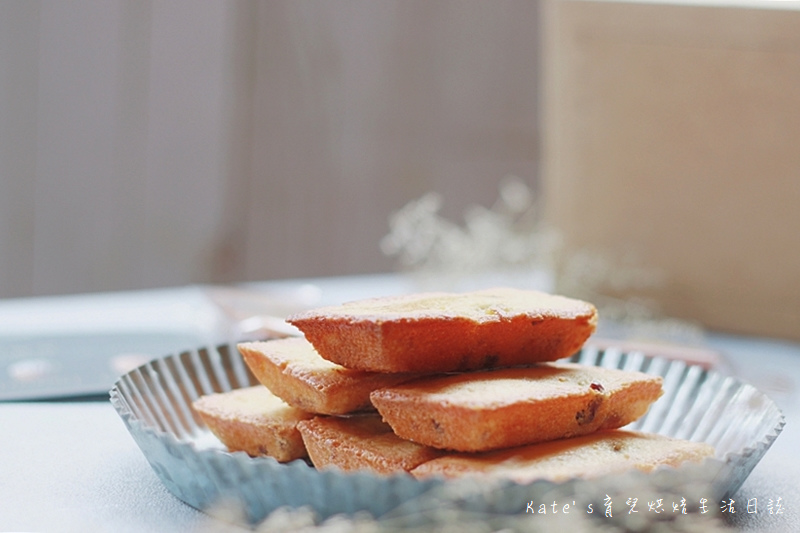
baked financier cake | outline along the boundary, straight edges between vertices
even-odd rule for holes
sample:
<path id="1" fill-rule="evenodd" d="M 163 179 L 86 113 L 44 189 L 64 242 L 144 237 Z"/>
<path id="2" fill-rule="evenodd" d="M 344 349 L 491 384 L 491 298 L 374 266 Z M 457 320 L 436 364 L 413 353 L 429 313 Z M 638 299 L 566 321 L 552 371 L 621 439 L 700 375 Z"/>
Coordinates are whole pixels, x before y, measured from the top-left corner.
<path id="1" fill-rule="evenodd" d="M 231 451 L 243 451 L 252 456 L 268 455 L 273 457 L 280 462 L 286 462 L 307 456 L 301 436 L 296 427 L 298 422 L 312 418 L 314 415 L 297 408 L 289 406 L 261 385 L 199 397 L 192 406 L 216 437 Z"/>
<path id="2" fill-rule="evenodd" d="M 450 478 L 468 475 L 488 475 L 500 477 L 524 484 L 539 480 L 561 482 L 574 478 L 588 479 L 635 469 L 648 472 L 661 465 L 678 466 L 685 462 L 700 462 L 714 455 L 714 448 L 705 443 L 686 441 L 653 434 L 621 430 L 611 430 L 593 433 L 588 435 L 481 454 L 461 454 L 447 455 L 422 464 L 411 471 L 415 477 L 424 478 L 437 475 Z"/>
<path id="3" fill-rule="evenodd" d="M 398 384 L 415 376 L 399 374 L 382 374 L 348 369 L 322 358 L 308 341 L 302 338 L 287 338 L 275 340 L 241 343 L 237 346 L 247 365 L 259 381 L 288 404 L 313 413 L 336 415 L 374 409 L 368 395 L 375 389 Z"/>
<path id="4" fill-rule="evenodd" d="M 461 371 L 512 366 L 565 358 L 577 352 L 595 329 L 597 318 L 596 307 L 582 301 L 535 291 L 506 288 L 498 288 L 466 293 L 428 293 L 363 300 L 332 307 L 325 307 L 289 316 L 287 321 L 301 330 L 323 358 L 349 368 L 379 372 L 419 372 Z"/>
<path id="5" fill-rule="evenodd" d="M 436 448 L 468 452 L 486 451 L 587 434 L 601 430 L 619 428 L 641 417 L 662 393 L 662 378 L 642 373 L 567 363 L 545 363 L 532 366 L 423 378 L 399 385 L 377 390 L 371 394 L 372 403 L 398 436 Z"/>
<path id="6" fill-rule="evenodd" d="M 388 474 L 410 470 L 422 463 L 440 456 L 442 452 L 413 442 L 401 439 L 394 434 L 389 426 L 381 421 L 380 417 L 374 414 L 345 417 L 319 417 L 298 423 L 298 428 L 303 438 L 310 458 L 315 467 L 320 468 L 334 466 L 346 471 L 370 469 L 373 473 Z"/>

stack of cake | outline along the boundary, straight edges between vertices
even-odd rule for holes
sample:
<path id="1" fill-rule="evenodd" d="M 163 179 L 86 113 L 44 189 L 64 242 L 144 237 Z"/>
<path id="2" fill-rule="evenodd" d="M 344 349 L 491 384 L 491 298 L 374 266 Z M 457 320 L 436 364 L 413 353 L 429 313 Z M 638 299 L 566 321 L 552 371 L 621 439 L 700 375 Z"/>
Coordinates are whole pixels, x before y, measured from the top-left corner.
<path id="1" fill-rule="evenodd" d="M 619 429 L 641 417 L 662 393 L 661 377 L 640 373 L 560 362 L 578 351 L 596 328 L 597 311 L 586 302 L 534 291 L 501 288 L 467 293 L 431 293 L 372 299 L 308 311 L 288 318 L 306 337 L 243 343 L 237 347 L 262 386 L 199 398 L 194 408 L 227 448 L 255 455 L 270 455 L 283 462 L 307 456 L 316 468 L 333 467 L 387 474 L 404 471 L 416 476 L 497 475 L 524 483 L 539 479 L 561 480 L 576 477 L 591 477 L 636 468 L 647 471 L 661 464 L 676 465 L 684 461 L 697 461 L 714 454 L 709 445 Z"/>

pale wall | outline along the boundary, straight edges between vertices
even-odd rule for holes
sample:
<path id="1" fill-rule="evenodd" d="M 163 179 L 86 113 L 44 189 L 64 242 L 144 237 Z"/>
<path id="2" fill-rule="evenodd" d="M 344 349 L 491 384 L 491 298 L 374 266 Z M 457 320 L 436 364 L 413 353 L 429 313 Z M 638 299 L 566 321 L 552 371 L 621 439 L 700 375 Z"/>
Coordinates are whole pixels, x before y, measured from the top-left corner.
<path id="1" fill-rule="evenodd" d="M 467 203 L 492 203 L 499 180 L 511 172 L 533 183 L 537 172 L 537 4 L 528 0 L 430 2 L 422 0 L 376 2 L 356 0 L 333 2 L 275 1 L 263 2 L 88 0 L 52 1 L 9 0 L 0 3 L 0 297 L 63 293 L 296 276 L 359 273 L 392 269 L 393 261 L 382 256 L 377 242 L 388 231 L 387 214 L 431 189 L 443 193 L 448 216 L 457 217 Z"/>

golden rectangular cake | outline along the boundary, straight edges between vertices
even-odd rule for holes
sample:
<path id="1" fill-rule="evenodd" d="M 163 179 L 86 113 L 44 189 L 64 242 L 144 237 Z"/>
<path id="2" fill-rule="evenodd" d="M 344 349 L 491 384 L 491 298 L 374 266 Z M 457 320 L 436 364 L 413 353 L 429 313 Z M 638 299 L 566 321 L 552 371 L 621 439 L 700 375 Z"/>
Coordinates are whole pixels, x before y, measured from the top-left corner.
<path id="1" fill-rule="evenodd" d="M 215 436 L 231 451 L 243 451 L 252 456 L 268 455 L 281 462 L 285 462 L 306 457 L 306 451 L 301 436 L 296 427 L 298 422 L 312 418 L 313 414 L 288 405 L 261 385 L 203 396 L 193 402 L 193 408 Z"/>
<path id="2" fill-rule="evenodd" d="M 496 288 L 466 293 L 426 293 L 362 300 L 337 306 L 319 308 L 290 316 L 286 320 L 301 330 L 323 358 L 348 368 L 378 372 L 403 372 L 424 373 L 462 371 L 513 366 L 566 358 L 578 351 L 596 327 L 597 311 L 590 303 L 536 291 L 507 288 Z"/>
<path id="3" fill-rule="evenodd" d="M 477 454 L 460 454 L 446 455 L 421 464 L 410 472 L 416 477 L 423 478 L 434 476 L 450 478 L 465 476 L 488 476 L 508 479 L 524 485 L 541 479 L 559 483 L 574 478 L 588 479 L 625 472 L 633 469 L 648 472 L 662 465 L 677 467 L 685 462 L 700 462 L 714 455 L 714 448 L 705 443 L 687 441 L 654 434 L 622 430 L 608 430 L 572 438 Z"/>
<path id="4" fill-rule="evenodd" d="M 287 338 L 267 341 L 241 343 L 237 346 L 247 365 L 259 381 L 288 404 L 313 413 L 335 415 L 374 409 L 369 398 L 370 393 L 376 389 L 401 383 L 413 377 L 405 374 L 386 374 L 347 369 L 322 358 L 308 341 L 302 338 Z"/>
<path id="5" fill-rule="evenodd" d="M 621 427 L 641 417 L 662 393 L 662 378 L 644 373 L 558 362 L 537 365 L 424 378 L 377 390 L 371 394 L 372 402 L 397 435 L 436 448 L 469 452 L 492 450 L 586 434 L 596 431 Z"/>
<path id="6" fill-rule="evenodd" d="M 312 463 L 318 468 L 334 466 L 346 471 L 359 470 L 367 470 L 381 474 L 390 474 L 398 472 L 409 471 L 420 464 L 441 455 L 440 451 L 397 437 L 388 425 L 382 422 L 379 416 L 374 414 L 346 417 L 319 417 L 299 423 L 298 428 L 302 436 Z"/>

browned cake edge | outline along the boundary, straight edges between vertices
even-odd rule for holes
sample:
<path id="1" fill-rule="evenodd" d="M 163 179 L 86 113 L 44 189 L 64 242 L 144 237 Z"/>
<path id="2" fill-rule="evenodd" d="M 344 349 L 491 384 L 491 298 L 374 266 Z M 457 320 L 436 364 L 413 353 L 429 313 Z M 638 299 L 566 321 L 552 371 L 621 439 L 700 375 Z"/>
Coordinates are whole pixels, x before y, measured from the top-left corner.
<path id="1" fill-rule="evenodd" d="M 373 390 L 406 381 L 414 376 L 373 373 L 342 368 L 325 370 L 313 370 L 291 369 L 286 359 L 274 352 L 271 347 L 287 341 L 307 343 L 302 339 L 282 339 L 271 341 L 240 343 L 237 347 L 246 364 L 258 381 L 288 404 L 312 413 L 334 415 L 339 415 L 374 409 L 368 396 Z M 313 347 L 308 343 L 308 350 L 314 351 Z"/>
<path id="2" fill-rule="evenodd" d="M 424 373 L 474 370 L 513 366 L 556 360 L 568 357 L 576 353 L 595 330 L 596 313 L 573 318 L 517 316 L 507 319 L 479 323 L 465 318 L 425 318 L 410 320 L 375 321 L 350 318 L 332 318 L 308 316 L 290 320 L 314 346 L 323 358 L 349 368 L 380 372 L 409 372 Z"/>
<path id="3" fill-rule="evenodd" d="M 236 418 L 234 414 L 224 412 L 217 409 L 207 409 L 204 404 L 204 396 L 193 402 L 193 408 L 210 430 L 231 452 L 242 451 L 253 457 L 260 456 L 271 456 L 281 463 L 307 457 L 305 446 L 296 425 L 300 421 L 315 416 L 298 409 L 292 408 L 292 419 L 269 419 L 265 417 L 257 419 L 246 419 Z"/>
<path id="4" fill-rule="evenodd" d="M 687 462 L 699 463 L 714 456 L 714 448 L 707 443 L 686 441 L 654 434 L 623 430 L 607 430 L 582 436 L 490 452 L 470 454 L 464 453 L 446 455 L 423 463 L 411 471 L 412 475 L 422 479 L 437 476 L 452 478 L 467 476 L 490 476 L 502 478 L 525 484 L 540 480 L 560 482 L 578 478 L 590 479 L 606 475 L 622 473 L 633 469 L 648 472 L 661 466 L 678 467 Z"/>
<path id="5" fill-rule="evenodd" d="M 418 395 L 403 386 L 381 389 L 372 393 L 371 398 L 378 411 L 398 436 L 436 448 L 466 452 L 477 452 L 505 448 L 587 434 L 598 430 L 619 428 L 640 418 L 662 394 L 662 378 L 635 372 L 640 378 L 613 390 L 597 389 L 588 384 L 583 393 L 543 399 L 532 402 L 523 401 L 506 405 L 492 405 L 492 397 L 487 397 L 486 408 L 462 405 L 452 402 L 430 401 L 424 394 Z M 413 387 L 415 382 L 409 382 L 406 387 Z"/>
<path id="6" fill-rule="evenodd" d="M 316 468 L 335 467 L 345 471 L 366 470 L 381 474 L 390 474 L 409 471 L 420 464 L 441 455 L 440 451 L 401 439 L 392 432 L 390 427 L 381 421 L 379 415 L 356 415 L 351 417 L 319 417 L 298 423 L 298 429 L 302 436 L 310 458 Z"/>

